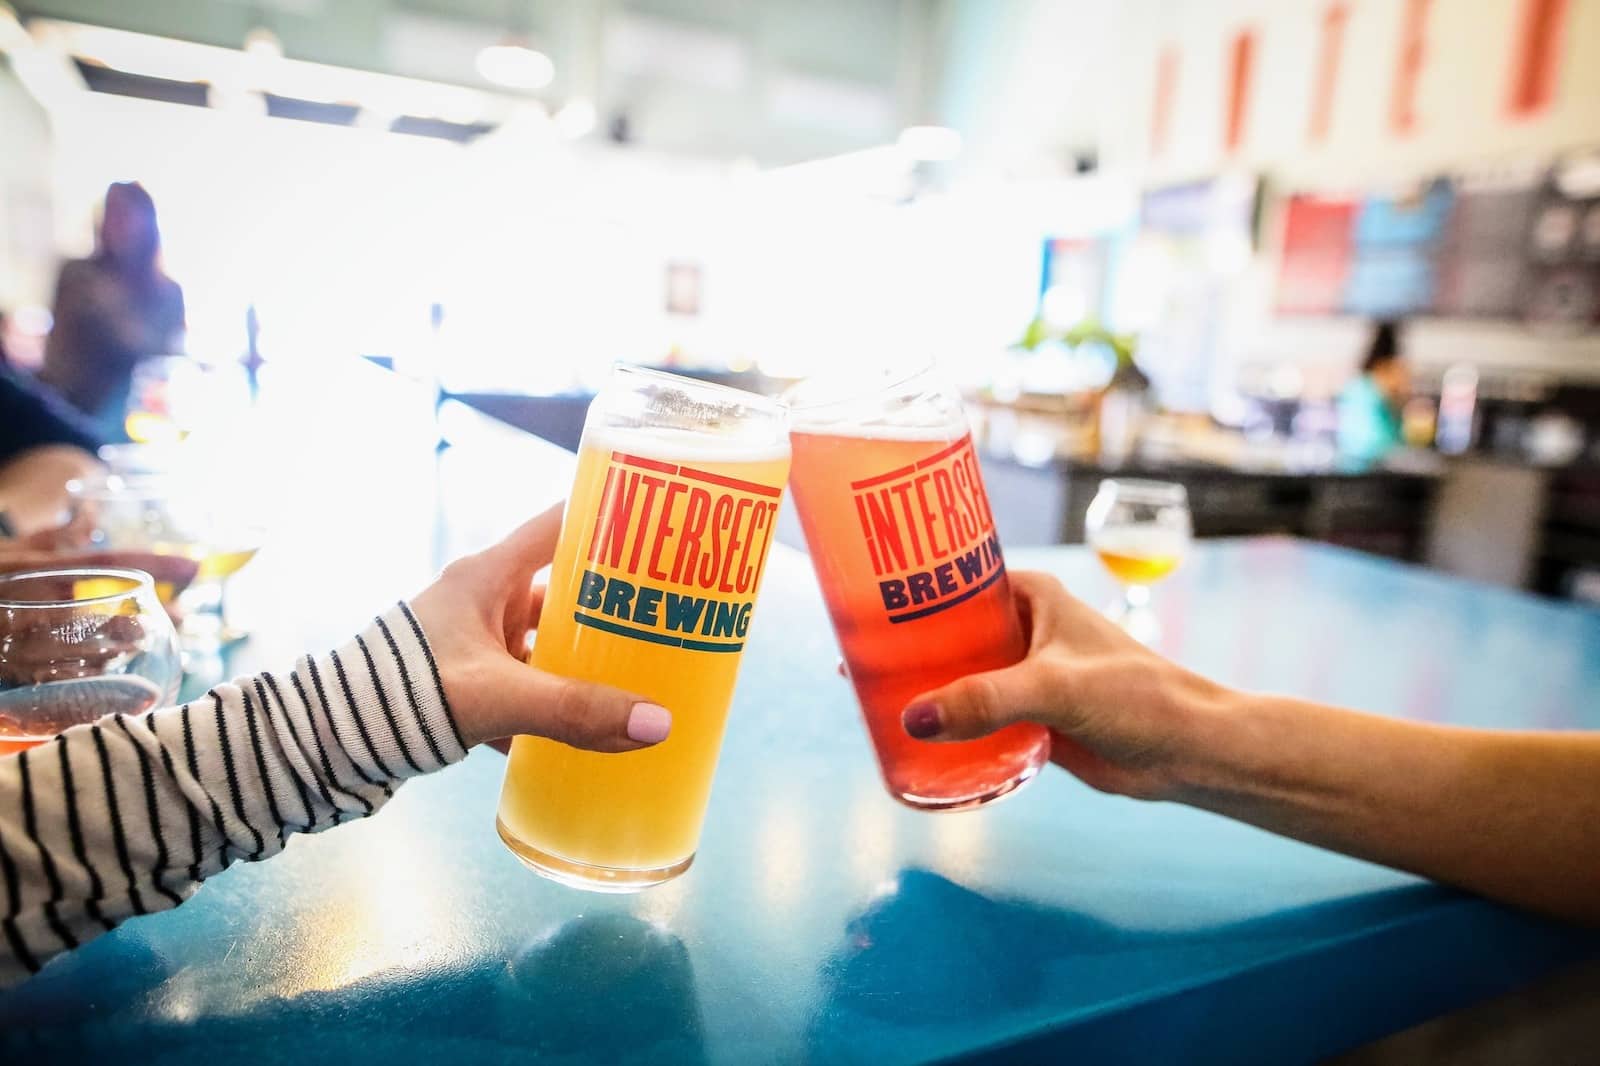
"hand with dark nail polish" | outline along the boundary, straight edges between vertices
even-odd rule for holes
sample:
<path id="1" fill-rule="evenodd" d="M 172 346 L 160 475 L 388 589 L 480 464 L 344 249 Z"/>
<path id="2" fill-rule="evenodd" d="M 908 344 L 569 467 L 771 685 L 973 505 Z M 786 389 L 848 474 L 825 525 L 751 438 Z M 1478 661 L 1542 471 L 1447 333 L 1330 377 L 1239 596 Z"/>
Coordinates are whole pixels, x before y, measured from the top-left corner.
<path id="1" fill-rule="evenodd" d="M 1506 902 L 1600 925 L 1600 897 L 1588 872 L 1600 868 L 1600 734 L 1471 730 L 1380 717 L 1294 700 L 1232 691 L 1164 659 L 1071 595 L 1052 576 L 1013 571 L 1010 582 L 1030 641 L 1026 657 L 1014 666 L 970 676 L 916 697 L 901 714 L 908 735 L 931 743 L 970 740 L 1025 720 L 1051 729 L 1052 760 L 1096 789 L 1134 798 L 1184 802 L 1299 839 L 1448 882 Z"/>

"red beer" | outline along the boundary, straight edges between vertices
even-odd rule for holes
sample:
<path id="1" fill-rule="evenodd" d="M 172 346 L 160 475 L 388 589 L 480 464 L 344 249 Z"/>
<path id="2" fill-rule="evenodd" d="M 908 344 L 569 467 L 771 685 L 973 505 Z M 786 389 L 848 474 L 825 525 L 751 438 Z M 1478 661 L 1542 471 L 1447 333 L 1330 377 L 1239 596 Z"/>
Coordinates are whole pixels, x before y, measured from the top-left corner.
<path id="1" fill-rule="evenodd" d="M 1034 775 L 1049 756 L 1049 735 L 1043 727 L 1020 723 L 973 742 L 939 743 L 914 740 L 903 729 L 900 714 L 912 698 L 963 676 L 1009 666 L 1024 657 L 1025 644 L 1012 600 L 999 540 L 959 400 L 923 373 L 885 390 L 897 420 L 936 420 L 936 426 L 880 424 L 857 406 L 835 413 L 805 405 L 803 389 L 797 396 L 791 431 L 791 490 L 835 631 L 890 793 L 908 805 L 924 809 L 958 809 L 975 806 L 1009 793 Z M 921 419 L 914 419 L 918 399 L 929 409 Z"/>

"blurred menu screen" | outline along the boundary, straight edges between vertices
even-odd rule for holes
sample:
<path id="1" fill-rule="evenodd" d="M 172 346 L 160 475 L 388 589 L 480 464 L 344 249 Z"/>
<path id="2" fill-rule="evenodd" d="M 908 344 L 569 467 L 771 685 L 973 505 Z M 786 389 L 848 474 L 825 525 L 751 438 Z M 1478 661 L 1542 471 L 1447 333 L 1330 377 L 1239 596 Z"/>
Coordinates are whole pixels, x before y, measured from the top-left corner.
<path id="1" fill-rule="evenodd" d="M 1579 192 L 1558 173 L 1542 191 L 1533 210 L 1526 246 L 1532 259 L 1530 283 L 1526 286 L 1524 313 L 1530 322 L 1563 329 L 1591 328 L 1600 323 L 1600 187 L 1592 180 Z"/>
<path id="2" fill-rule="evenodd" d="M 1532 179 L 1503 185 L 1461 186 L 1440 263 L 1440 282 L 1435 308 L 1441 314 L 1464 316 L 1511 317 L 1519 314 L 1530 263 L 1524 247 L 1538 201 L 1538 186 Z"/>
<path id="3" fill-rule="evenodd" d="M 1347 314 L 1375 317 L 1423 314 L 1515 320 L 1572 331 L 1600 327 L 1600 157 L 1596 157 L 1582 184 L 1538 164 L 1515 164 L 1455 178 L 1436 178 L 1406 191 L 1354 197 L 1314 193 L 1293 194 L 1285 204 L 1275 306 L 1278 314 Z"/>
<path id="4" fill-rule="evenodd" d="M 1438 275 L 1438 262 L 1455 195 L 1451 183 L 1440 178 L 1423 188 L 1402 196 L 1370 195 L 1361 205 L 1354 221 L 1352 259 L 1342 307 L 1348 313 L 1374 317 L 1395 316 L 1426 311 L 1433 307 Z"/>
<path id="5" fill-rule="evenodd" d="M 1353 226 L 1357 205 L 1353 199 L 1302 194 L 1291 197 L 1286 206 L 1279 282 L 1277 292 L 1277 311 L 1286 314 L 1334 314 L 1341 308 L 1353 250 Z"/>

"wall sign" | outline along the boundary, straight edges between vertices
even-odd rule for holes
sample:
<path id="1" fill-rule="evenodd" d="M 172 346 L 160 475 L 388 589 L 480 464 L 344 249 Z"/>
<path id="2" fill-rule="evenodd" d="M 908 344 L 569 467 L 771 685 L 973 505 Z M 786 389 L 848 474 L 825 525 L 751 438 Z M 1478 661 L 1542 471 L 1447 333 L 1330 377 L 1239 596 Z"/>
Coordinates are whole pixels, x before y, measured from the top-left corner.
<path id="1" fill-rule="evenodd" d="M 1334 314 L 1341 308 L 1354 247 L 1354 221 L 1358 204 L 1353 198 L 1301 194 L 1290 197 L 1286 206 L 1276 308 L 1280 314 Z"/>
<path id="2" fill-rule="evenodd" d="M 1433 304 L 1437 280 L 1437 263 L 1454 200 L 1454 189 L 1449 181 L 1441 178 L 1403 195 L 1369 195 L 1355 216 L 1353 257 L 1343 303 L 1346 312 L 1375 317 L 1404 315 L 1429 310 Z"/>

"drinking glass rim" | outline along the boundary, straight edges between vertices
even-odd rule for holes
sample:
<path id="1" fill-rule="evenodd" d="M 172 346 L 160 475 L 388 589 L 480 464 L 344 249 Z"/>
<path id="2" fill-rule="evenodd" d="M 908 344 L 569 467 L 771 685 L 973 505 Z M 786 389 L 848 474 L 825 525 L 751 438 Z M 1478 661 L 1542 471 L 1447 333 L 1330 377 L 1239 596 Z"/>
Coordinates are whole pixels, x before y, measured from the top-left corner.
<path id="1" fill-rule="evenodd" d="M 67 494 L 78 499 L 90 498 L 103 499 L 136 497 L 143 499 L 169 499 L 178 494 L 179 477 L 171 472 L 154 472 L 120 473 L 108 471 L 97 478 L 73 478 L 66 483 Z M 121 486 L 113 489 L 109 484 L 114 478 Z"/>
<path id="2" fill-rule="evenodd" d="M 134 581 L 134 588 L 98 596 L 60 600 L 38 600 L 22 601 L 9 599 L 0 595 L 0 609 L 57 608 L 93 605 L 121 600 L 145 591 L 155 594 L 154 579 L 147 572 L 130 568 L 67 567 L 58 569 L 42 568 L 0 576 L 0 593 L 9 584 L 27 579 L 44 577 L 61 578 L 118 578 Z"/>
<path id="3" fill-rule="evenodd" d="M 1183 483 L 1144 478 L 1104 478 L 1098 487 L 1096 494 L 1109 490 L 1128 494 L 1135 498 L 1153 499 L 1163 503 L 1187 502 L 1187 491 Z"/>
<path id="4" fill-rule="evenodd" d="M 787 409 L 787 404 L 782 400 L 739 388 L 668 371 L 617 361 L 612 364 L 612 375 L 633 376 L 682 388 L 702 389 L 747 406 L 754 406 L 766 409 L 764 413 L 783 416 Z"/>
<path id="5" fill-rule="evenodd" d="M 174 460 L 182 456 L 182 444 L 178 442 L 167 443 L 139 442 L 123 442 L 100 445 L 95 454 L 108 468 L 103 476 L 136 477 L 171 476 L 174 468 Z M 117 469 L 116 464 L 119 459 L 137 460 L 140 456 L 166 460 L 168 464 L 160 468 L 142 467 Z"/>
<path id="6" fill-rule="evenodd" d="M 908 365 L 903 373 L 895 364 L 883 366 L 881 370 L 892 376 L 889 381 L 847 395 L 810 402 L 802 402 L 789 398 L 811 382 L 817 380 L 816 376 L 804 378 L 785 391 L 782 402 L 791 414 L 816 411 L 825 408 L 860 402 L 880 393 L 891 391 L 937 369 L 937 360 L 926 358 L 920 362 Z M 838 376 L 842 379 L 848 376 L 841 372 Z"/>

